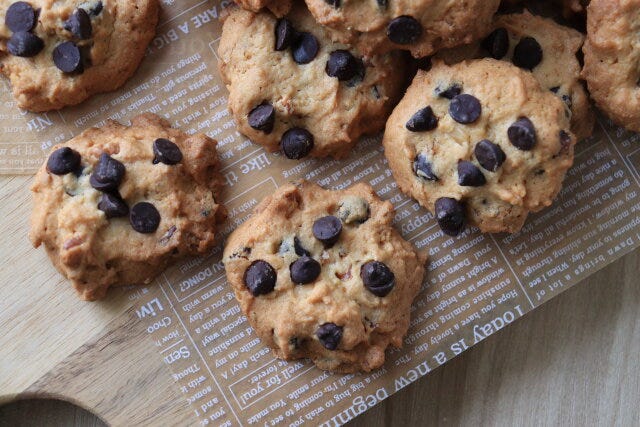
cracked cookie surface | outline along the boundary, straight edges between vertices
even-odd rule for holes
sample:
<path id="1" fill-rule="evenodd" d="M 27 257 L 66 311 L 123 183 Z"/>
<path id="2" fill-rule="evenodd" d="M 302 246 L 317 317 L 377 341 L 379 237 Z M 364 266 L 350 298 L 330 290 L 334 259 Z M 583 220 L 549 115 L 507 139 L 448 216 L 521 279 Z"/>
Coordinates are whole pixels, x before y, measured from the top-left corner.
<path id="1" fill-rule="evenodd" d="M 56 268 L 70 280 L 82 299 L 91 300 L 103 298 L 110 286 L 147 284 L 173 260 L 187 255 L 204 254 L 213 247 L 217 225 L 224 217 L 224 211 L 217 198 L 217 191 L 221 185 L 215 141 L 201 134 L 191 136 L 170 127 L 166 121 L 147 112 L 133 119 L 130 127 L 109 120 L 102 128 L 91 128 L 63 144 L 54 147 L 48 159 L 35 176 L 32 188 L 34 202 L 29 236 L 35 248 L 43 245 Z"/>
<path id="2" fill-rule="evenodd" d="M 36 112 L 48 111 L 80 103 L 94 94 L 112 91 L 123 85 L 135 71 L 144 56 L 146 47 L 155 34 L 159 8 L 157 0 L 83 0 L 31 0 L 27 2 L 4 1 L 0 2 L 0 70 L 10 81 L 13 94 L 20 108 Z M 26 17 L 29 24 L 20 24 Z"/>
<path id="3" fill-rule="evenodd" d="M 229 105 L 240 131 L 252 140 L 272 152 L 280 150 L 290 159 L 299 159 L 305 157 L 345 157 L 363 134 L 373 134 L 382 130 L 394 102 L 398 99 L 405 80 L 402 56 L 397 52 L 366 58 L 356 49 L 344 44 L 332 42 L 328 30 L 316 23 L 302 3 L 295 6 L 285 18 L 279 20 L 269 12 L 254 13 L 239 9 L 233 10 L 225 20 L 219 50 L 219 67 L 221 75 L 229 91 Z"/>
<path id="4" fill-rule="evenodd" d="M 259 204 L 250 218 L 231 234 L 226 244 L 223 258 L 228 279 L 245 314 L 260 338 L 282 359 L 311 358 L 319 368 L 341 372 L 369 371 L 381 366 L 385 359 L 385 350 L 389 345 L 399 347 L 408 328 L 411 304 L 421 286 L 427 257 L 419 253 L 392 227 L 393 205 L 379 199 L 368 185 L 358 184 L 343 191 L 329 191 L 309 182 L 284 185 Z"/>
<path id="5" fill-rule="evenodd" d="M 515 232 L 521 228 L 528 214 L 550 205 L 558 193 L 567 170 L 572 164 L 575 141 L 562 101 L 548 90 L 542 88 L 531 74 L 504 61 L 482 59 L 462 62 L 451 67 L 437 61 L 429 72 L 419 71 L 403 99 L 395 109 L 388 121 L 383 140 L 385 155 L 400 189 L 434 213 L 444 233 L 455 236 L 464 230 L 466 223 L 476 226 L 483 232 Z"/>

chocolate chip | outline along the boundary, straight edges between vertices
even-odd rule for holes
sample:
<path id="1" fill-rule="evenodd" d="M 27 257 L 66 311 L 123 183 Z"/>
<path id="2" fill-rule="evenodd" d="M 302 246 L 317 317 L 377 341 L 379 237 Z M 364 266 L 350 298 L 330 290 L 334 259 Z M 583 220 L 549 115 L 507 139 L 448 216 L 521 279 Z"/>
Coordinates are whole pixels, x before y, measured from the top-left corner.
<path id="1" fill-rule="evenodd" d="M 139 202 L 131 208 L 129 217 L 130 223 L 134 230 L 140 233 L 144 233 L 146 234 L 155 232 L 159 226 L 161 218 L 160 214 L 153 204 L 146 202 Z"/>
<path id="2" fill-rule="evenodd" d="M 20 1 L 10 5 L 6 12 L 5 21 L 6 26 L 13 32 L 28 32 L 33 29 L 37 22 L 37 13 L 29 3 Z"/>
<path id="3" fill-rule="evenodd" d="M 467 161 L 459 161 L 457 169 L 458 171 L 458 184 L 461 186 L 466 186 L 477 187 L 482 186 L 486 184 L 486 179 L 478 167 L 471 162 Z"/>
<path id="4" fill-rule="evenodd" d="M 293 42 L 291 47 L 294 61 L 301 65 L 311 62 L 316 56 L 319 50 L 319 43 L 315 36 L 308 32 L 304 32 L 299 34 L 297 38 Z"/>
<path id="5" fill-rule="evenodd" d="M 174 165 L 182 161 L 183 155 L 178 145 L 167 139 L 163 138 L 159 138 L 154 141 L 153 145 L 153 149 L 154 157 L 153 163 L 156 164 L 160 162 L 169 165 Z"/>
<path id="6" fill-rule="evenodd" d="M 325 247 L 332 247 L 338 240 L 342 230 L 342 223 L 339 218 L 332 216 L 325 216 L 316 220 L 313 224 L 312 229 L 313 235 L 325 245 Z"/>
<path id="7" fill-rule="evenodd" d="M 90 15 L 95 16 L 99 15 L 102 11 L 103 9 L 103 5 L 102 1 L 98 1 L 94 7 L 89 11 Z"/>
<path id="8" fill-rule="evenodd" d="M 292 159 L 300 159 L 305 157 L 312 151 L 314 144 L 314 139 L 312 134 L 305 129 L 301 128 L 292 128 L 284 133 L 280 142 L 281 148 L 287 158 Z"/>
<path id="9" fill-rule="evenodd" d="M 348 81 L 357 75 L 360 67 L 359 60 L 352 55 L 349 51 L 341 49 L 331 52 L 325 68 L 326 73 L 331 77 L 334 77 L 341 81 Z"/>
<path id="10" fill-rule="evenodd" d="M 246 287 L 253 296 L 266 295 L 273 291 L 275 287 L 277 278 L 277 274 L 273 267 L 268 262 L 261 260 L 253 261 L 245 272 L 243 280 Z"/>
<path id="11" fill-rule="evenodd" d="M 76 37 L 83 40 L 91 38 L 92 32 L 92 27 L 90 17 L 88 13 L 82 8 L 77 8 L 74 12 L 67 20 L 64 24 L 64 29 L 72 33 Z"/>
<path id="12" fill-rule="evenodd" d="M 561 146 L 561 152 L 567 152 L 569 149 L 571 145 L 572 139 L 570 135 L 565 131 L 560 129 L 559 133 L 559 137 Z"/>
<path id="13" fill-rule="evenodd" d="M 543 55 L 542 49 L 539 43 L 533 37 L 523 37 L 516 46 L 514 50 L 512 61 L 515 65 L 521 68 L 531 70 L 537 66 L 542 61 Z"/>
<path id="14" fill-rule="evenodd" d="M 392 291 L 395 285 L 395 278 L 394 274 L 384 263 L 377 261 L 370 261 L 362 265 L 360 275 L 363 281 L 365 288 L 378 297 L 384 297 Z"/>
<path id="15" fill-rule="evenodd" d="M 313 283 L 321 273 L 321 266 L 317 261 L 310 257 L 306 256 L 302 256 L 290 265 L 290 275 L 292 282 L 298 285 Z"/>
<path id="16" fill-rule="evenodd" d="M 413 164 L 413 171 L 417 176 L 429 181 L 437 181 L 438 178 L 433 171 L 431 162 L 428 159 L 423 153 L 418 153 L 415 158 Z"/>
<path id="17" fill-rule="evenodd" d="M 550 88 L 550 92 L 551 91 L 556 94 L 557 94 L 560 88 L 559 86 L 555 86 L 555 87 Z"/>
<path id="18" fill-rule="evenodd" d="M 48 159 L 46 168 L 48 172 L 58 175 L 65 175 L 78 169 L 82 158 L 78 152 L 68 147 L 63 147 L 52 152 Z"/>
<path id="19" fill-rule="evenodd" d="M 384 9 L 386 9 L 388 6 L 388 0 L 376 0 L 379 7 L 379 8 Z"/>
<path id="20" fill-rule="evenodd" d="M 100 201 L 98 204 L 98 209 L 104 212 L 107 218 L 122 217 L 128 215 L 129 209 L 126 203 L 119 195 L 112 193 L 103 193 Z"/>
<path id="21" fill-rule="evenodd" d="M 337 9 L 338 8 L 340 7 L 340 0 L 324 0 L 327 4 Z"/>
<path id="22" fill-rule="evenodd" d="M 428 106 L 417 111 L 407 122 L 405 126 L 409 131 L 416 132 L 428 131 L 432 130 L 436 128 L 438 124 L 438 119 L 433 112 L 432 108 Z"/>
<path id="23" fill-rule="evenodd" d="M 464 205 L 460 202 L 452 198 L 444 197 L 436 200 L 435 205 L 435 215 L 442 232 L 450 236 L 457 236 L 464 229 L 466 220 Z"/>
<path id="24" fill-rule="evenodd" d="M 117 190 L 125 174 L 125 168 L 124 164 L 105 153 L 102 153 L 98 161 L 90 178 L 90 184 L 97 190 L 105 192 L 111 192 Z"/>
<path id="25" fill-rule="evenodd" d="M 63 42 L 54 49 L 52 54 L 54 63 L 58 69 L 65 73 L 83 72 L 83 67 L 81 51 L 75 43 L 71 42 Z"/>
<path id="26" fill-rule="evenodd" d="M 283 18 L 278 20 L 275 30 L 275 37 L 276 41 L 275 48 L 276 51 L 283 51 L 287 49 L 292 43 L 296 37 L 296 32 L 293 26 L 289 20 Z"/>
<path id="27" fill-rule="evenodd" d="M 263 132 L 266 134 L 270 134 L 274 128 L 275 120 L 275 109 L 269 102 L 265 102 L 252 109 L 248 115 L 248 123 L 252 128 Z"/>
<path id="28" fill-rule="evenodd" d="M 404 45 L 415 43 L 420 37 L 422 35 L 423 29 L 420 23 L 414 18 L 410 16 L 404 15 L 391 20 L 387 27 L 387 36 L 393 43 Z"/>
<path id="29" fill-rule="evenodd" d="M 496 172 L 499 167 L 503 164 L 506 159 L 506 155 L 502 149 L 497 145 L 486 139 L 477 143 L 474 150 L 474 154 L 480 165 L 485 169 L 491 172 Z"/>
<path id="30" fill-rule="evenodd" d="M 32 33 L 24 32 L 14 32 L 7 42 L 7 50 L 12 55 L 20 57 L 32 57 L 38 54 L 44 47 L 44 41 Z"/>
<path id="31" fill-rule="evenodd" d="M 305 249 L 302 245 L 300 241 L 296 235 L 294 238 L 294 250 L 297 256 L 306 256 L 308 257 L 311 256 L 310 252 Z"/>
<path id="32" fill-rule="evenodd" d="M 417 68 L 421 70 L 428 71 L 432 68 L 432 61 L 431 56 L 426 56 L 421 58 L 415 59 L 415 63 Z"/>
<path id="33" fill-rule="evenodd" d="M 316 331 L 316 335 L 323 346 L 327 349 L 332 351 L 337 349 L 342 337 L 343 333 L 343 328 L 333 323 L 324 323 L 318 327 Z"/>
<path id="34" fill-rule="evenodd" d="M 443 90 L 440 87 L 436 88 L 435 92 L 437 96 L 450 100 L 462 93 L 462 86 L 456 83 L 452 84 L 447 88 Z"/>
<path id="35" fill-rule="evenodd" d="M 509 38 L 507 30 L 504 28 L 497 28 L 483 41 L 482 45 L 484 49 L 488 51 L 490 56 L 495 59 L 501 59 L 507 54 L 509 47 Z"/>
<path id="36" fill-rule="evenodd" d="M 527 151 L 532 149 L 536 143 L 536 133 L 535 128 L 531 120 L 525 117 L 521 117 L 508 128 L 508 137 L 511 143 L 517 148 L 524 151 Z"/>
<path id="37" fill-rule="evenodd" d="M 449 112 L 452 118 L 457 122 L 463 124 L 470 124 L 478 120 L 481 114 L 482 108 L 479 100 L 473 96 L 468 94 L 461 94 L 454 97 L 449 106 Z"/>

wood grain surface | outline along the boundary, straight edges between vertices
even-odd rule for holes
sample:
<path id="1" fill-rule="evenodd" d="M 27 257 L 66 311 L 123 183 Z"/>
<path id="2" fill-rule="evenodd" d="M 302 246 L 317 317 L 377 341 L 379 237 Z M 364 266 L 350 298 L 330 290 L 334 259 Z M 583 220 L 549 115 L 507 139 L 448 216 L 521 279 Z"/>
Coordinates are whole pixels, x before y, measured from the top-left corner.
<path id="1" fill-rule="evenodd" d="M 640 284 L 638 280 L 640 269 L 640 252 L 635 252 L 614 263 L 580 284 L 439 368 L 423 379 L 408 387 L 355 420 L 353 426 L 451 425 L 607 425 L 640 426 L 640 365 Z M 0 426 L 103 426 L 103 421 L 84 410 L 60 401 L 31 400 L 11 403 L 0 408 Z"/>

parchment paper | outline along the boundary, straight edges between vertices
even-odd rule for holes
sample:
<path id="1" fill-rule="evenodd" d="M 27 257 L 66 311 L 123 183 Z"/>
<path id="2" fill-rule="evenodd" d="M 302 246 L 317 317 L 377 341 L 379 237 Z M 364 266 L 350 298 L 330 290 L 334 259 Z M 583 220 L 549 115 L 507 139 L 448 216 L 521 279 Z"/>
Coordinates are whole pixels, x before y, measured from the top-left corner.
<path id="1" fill-rule="evenodd" d="M 386 367 L 367 375 L 336 375 L 321 371 L 306 361 L 285 362 L 274 359 L 253 332 L 234 299 L 221 265 L 221 244 L 207 257 L 186 260 L 162 273 L 153 286 L 132 288 L 128 293 L 138 316 L 147 324 L 149 343 L 171 370 L 175 385 L 193 410 L 193 419 L 184 422 L 221 425 L 341 425 L 611 262 L 638 247 L 640 240 L 640 137 L 617 128 L 600 118 L 593 137 L 577 146 L 575 166 L 570 170 L 561 194 L 552 207 L 530 217 L 522 231 L 514 235 L 482 235 L 472 229 L 456 238 L 444 236 L 429 213 L 398 191 L 383 156 L 379 137 L 363 138 L 349 158 L 342 161 L 320 160 L 291 161 L 265 151 L 238 133 L 226 107 L 227 92 L 216 71 L 216 52 L 221 26 L 218 20 L 222 5 L 216 2 L 193 0 L 164 0 L 161 24 L 138 73 L 121 91 L 95 97 L 78 107 L 39 115 L 17 111 L 10 95 L 7 80 L 0 80 L 3 89 L 0 99 L 0 174 L 34 173 L 53 144 L 67 140 L 90 126 L 101 126 L 108 117 L 125 122 L 138 113 L 149 111 L 162 115 L 174 125 L 190 133 L 203 132 L 218 140 L 226 184 L 223 197 L 230 215 L 220 234 L 220 241 L 249 215 L 253 207 L 265 196 L 287 181 L 304 178 L 336 190 L 361 181 L 371 183 L 381 197 L 390 200 L 397 209 L 395 224 L 404 236 L 431 256 L 427 280 L 412 308 L 411 326 L 403 350 L 388 350 Z"/>

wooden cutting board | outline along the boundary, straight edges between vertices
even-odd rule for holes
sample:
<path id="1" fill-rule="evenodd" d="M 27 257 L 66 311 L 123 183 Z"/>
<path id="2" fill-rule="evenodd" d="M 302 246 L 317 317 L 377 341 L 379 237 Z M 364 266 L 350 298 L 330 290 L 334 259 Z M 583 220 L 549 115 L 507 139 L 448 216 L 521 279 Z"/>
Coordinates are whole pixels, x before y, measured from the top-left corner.
<path id="1" fill-rule="evenodd" d="M 105 302 L 89 303 L 80 301 L 67 281 L 54 269 L 43 250 L 34 250 L 27 237 L 31 203 L 29 191 L 31 176 L 0 177 L 0 260 L 0 331 L 0 403 L 19 397 L 55 397 L 70 401 L 88 409 L 113 425 L 147 424 L 159 419 L 169 423 L 197 421 L 173 382 L 166 366 L 145 337 L 146 334 L 124 289 L 113 291 Z"/>

